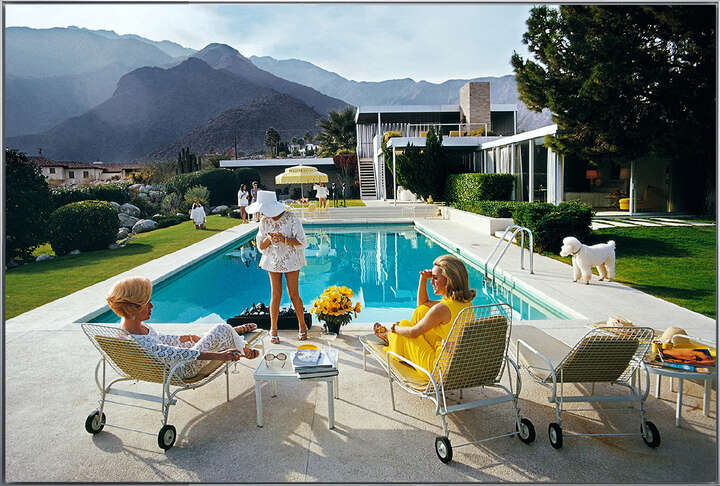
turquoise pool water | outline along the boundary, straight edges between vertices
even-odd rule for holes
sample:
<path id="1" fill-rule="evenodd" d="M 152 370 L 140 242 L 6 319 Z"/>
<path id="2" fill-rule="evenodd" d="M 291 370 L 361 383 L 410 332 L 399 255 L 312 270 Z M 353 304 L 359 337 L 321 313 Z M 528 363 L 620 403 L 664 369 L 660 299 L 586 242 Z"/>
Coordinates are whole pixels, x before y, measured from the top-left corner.
<path id="1" fill-rule="evenodd" d="M 448 251 L 438 243 L 415 230 L 413 225 L 365 225 L 305 226 L 309 244 L 306 254 L 308 265 L 300 271 L 300 293 L 306 307 L 330 285 L 344 285 L 356 292 L 353 301 L 361 301 L 363 309 L 356 320 L 363 322 L 391 321 L 409 318 L 415 307 L 419 270 L 432 267 L 433 259 Z M 270 286 L 267 273 L 258 267 L 260 257 L 253 238 L 224 249 L 157 285 L 152 293 L 154 308 L 150 322 L 222 322 L 258 302 L 269 304 Z M 471 286 L 479 291 L 473 305 L 500 302 L 511 303 L 515 319 L 565 319 L 565 315 L 536 301 L 530 296 L 500 288 L 494 289 L 485 286 L 482 272 L 466 260 Z M 92 322 L 119 322 L 119 318 L 111 311 L 96 317 Z M 285 290 L 281 306 L 292 305 Z M 428 295 L 433 298 L 430 285 Z"/>

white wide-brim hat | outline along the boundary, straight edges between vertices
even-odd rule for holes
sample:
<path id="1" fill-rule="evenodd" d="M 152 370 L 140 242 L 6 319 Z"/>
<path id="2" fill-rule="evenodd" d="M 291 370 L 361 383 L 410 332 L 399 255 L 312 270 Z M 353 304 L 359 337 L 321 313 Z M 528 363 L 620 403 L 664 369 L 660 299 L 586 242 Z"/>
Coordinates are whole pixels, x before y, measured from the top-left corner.
<path id="1" fill-rule="evenodd" d="M 268 217 L 273 217 L 277 216 L 287 209 L 286 205 L 277 201 L 276 193 L 273 191 L 267 191 L 259 190 L 257 193 L 257 201 L 247 206 L 246 211 L 247 213 L 251 214 L 259 212 Z"/>

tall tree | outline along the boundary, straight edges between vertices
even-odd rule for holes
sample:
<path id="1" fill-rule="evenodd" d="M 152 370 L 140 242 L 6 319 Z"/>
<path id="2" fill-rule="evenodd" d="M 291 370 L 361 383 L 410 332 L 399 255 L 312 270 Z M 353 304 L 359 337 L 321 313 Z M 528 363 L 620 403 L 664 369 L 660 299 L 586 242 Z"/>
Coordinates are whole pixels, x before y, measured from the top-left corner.
<path id="1" fill-rule="evenodd" d="M 265 139 L 264 142 L 266 146 L 270 148 L 271 154 L 273 157 L 277 155 L 277 147 L 280 142 L 280 135 L 278 131 L 272 127 L 269 127 L 266 131 Z"/>
<path id="2" fill-rule="evenodd" d="M 348 107 L 339 112 L 330 111 L 327 118 L 320 119 L 318 123 L 320 130 L 315 139 L 320 146 L 318 153 L 324 157 L 332 157 L 340 150 L 347 150 L 353 153 L 356 151 L 356 140 L 355 109 L 352 107 Z"/>
<path id="3" fill-rule="evenodd" d="M 432 127 L 428 131 L 425 145 L 423 149 L 408 144 L 402 154 L 396 155 L 396 167 L 398 183 L 407 189 L 424 198 L 430 196 L 437 201 L 442 199 L 446 177 L 455 170 L 455 165 L 449 162 L 442 144 L 443 137 L 441 132 L 437 133 Z"/>
<path id="4" fill-rule="evenodd" d="M 714 191 L 715 112 L 715 6 L 598 6 L 570 5 L 557 8 L 544 6 L 533 8 L 527 23 L 528 29 L 522 38 L 535 60 L 525 60 L 515 52 L 511 61 L 515 71 L 520 97 L 533 110 L 550 109 L 559 128 L 555 136 L 547 140 L 551 147 L 562 154 L 572 153 L 591 159 L 614 157 L 632 160 L 653 152 L 664 154 L 675 160 L 692 161 L 700 171 L 699 178 L 709 183 L 705 191 Z"/>

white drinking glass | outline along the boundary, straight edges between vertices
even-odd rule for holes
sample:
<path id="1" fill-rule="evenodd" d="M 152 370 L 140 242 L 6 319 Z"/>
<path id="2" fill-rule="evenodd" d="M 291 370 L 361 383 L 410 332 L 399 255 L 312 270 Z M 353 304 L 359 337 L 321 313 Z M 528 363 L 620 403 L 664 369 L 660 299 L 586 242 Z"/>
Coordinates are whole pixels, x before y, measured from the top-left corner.
<path id="1" fill-rule="evenodd" d="M 333 348 L 332 347 L 331 342 L 337 338 L 337 333 L 331 332 L 325 327 L 323 327 L 321 333 L 321 337 L 325 342 L 325 349 L 328 354 L 330 354 Z"/>

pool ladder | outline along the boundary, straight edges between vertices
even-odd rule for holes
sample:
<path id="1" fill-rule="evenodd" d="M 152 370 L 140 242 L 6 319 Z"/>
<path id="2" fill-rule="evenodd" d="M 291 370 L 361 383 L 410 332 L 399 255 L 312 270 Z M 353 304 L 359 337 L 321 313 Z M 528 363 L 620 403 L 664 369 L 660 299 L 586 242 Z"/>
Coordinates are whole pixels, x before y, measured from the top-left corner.
<path id="1" fill-rule="evenodd" d="M 503 235 L 498 242 L 495 247 L 486 260 L 484 266 L 485 278 L 489 280 L 488 265 L 495 255 L 501 244 L 504 240 L 505 246 L 492 267 L 491 272 L 493 283 L 495 279 L 495 270 L 498 264 L 503 257 L 514 240 L 517 234 L 520 233 L 521 238 L 520 249 L 521 247 L 520 264 L 521 269 L 524 269 L 524 236 L 526 232 L 529 237 L 529 266 L 530 274 L 534 274 L 533 267 L 533 235 L 531 230 L 526 227 L 514 224 L 507 227 Z M 510 239 L 505 241 L 507 235 L 511 230 L 512 232 Z"/>

